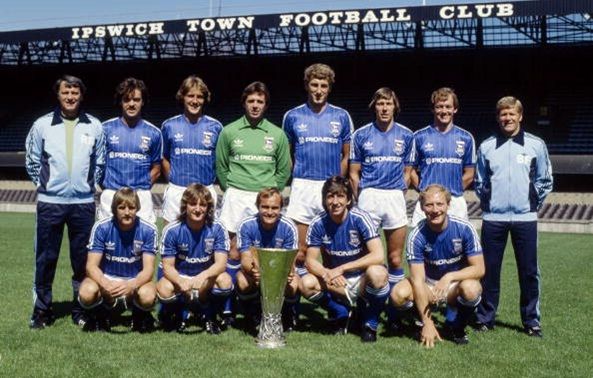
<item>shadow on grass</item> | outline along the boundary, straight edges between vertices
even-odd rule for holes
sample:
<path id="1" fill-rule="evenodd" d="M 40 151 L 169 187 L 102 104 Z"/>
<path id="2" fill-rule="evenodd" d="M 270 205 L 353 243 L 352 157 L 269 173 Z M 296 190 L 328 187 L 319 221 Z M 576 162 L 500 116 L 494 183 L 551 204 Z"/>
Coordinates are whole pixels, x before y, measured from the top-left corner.
<path id="1" fill-rule="evenodd" d="M 73 306 L 73 302 L 71 301 L 60 301 L 56 302 L 53 302 L 52 306 L 56 319 L 58 319 L 71 316 L 71 314 Z"/>

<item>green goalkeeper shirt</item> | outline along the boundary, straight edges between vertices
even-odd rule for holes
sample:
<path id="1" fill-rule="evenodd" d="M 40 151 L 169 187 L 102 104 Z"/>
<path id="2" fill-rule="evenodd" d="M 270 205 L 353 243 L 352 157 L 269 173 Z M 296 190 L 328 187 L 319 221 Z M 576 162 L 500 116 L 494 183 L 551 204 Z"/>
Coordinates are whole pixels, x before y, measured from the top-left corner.
<path id="1" fill-rule="evenodd" d="M 216 172 L 221 188 L 225 190 L 230 187 L 248 191 L 257 192 L 266 187 L 274 187 L 282 190 L 285 186 L 291 171 L 291 163 L 289 146 L 287 138 L 283 130 L 265 119 L 261 120 L 256 126 L 251 126 L 245 116 L 244 116 L 224 127 L 219 137 L 216 148 Z"/>

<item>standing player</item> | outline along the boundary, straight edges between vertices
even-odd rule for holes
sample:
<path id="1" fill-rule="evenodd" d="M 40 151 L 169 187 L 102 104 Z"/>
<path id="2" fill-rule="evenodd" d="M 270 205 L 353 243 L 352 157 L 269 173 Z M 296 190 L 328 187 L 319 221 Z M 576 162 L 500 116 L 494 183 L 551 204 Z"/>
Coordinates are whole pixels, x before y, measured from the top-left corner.
<path id="1" fill-rule="evenodd" d="M 98 215 L 99 220 L 112 216 L 111 209 L 112 198 L 116 190 L 125 186 L 134 189 L 139 197 L 142 205 L 137 215 L 153 224 L 156 220 L 150 189 L 159 176 L 162 152 L 162 138 L 161 131 L 151 123 L 141 118 L 141 111 L 148 95 L 147 88 L 143 81 L 133 78 L 128 78 L 119 84 L 116 90 L 116 102 L 121 106 L 122 116 L 107 121 L 103 124 L 106 140 L 106 159 L 105 178 L 102 184 L 104 190 L 101 194 Z"/>
<path id="2" fill-rule="evenodd" d="M 305 241 L 308 227 L 314 217 L 323 211 L 323 200 L 320 196 L 322 186 L 327 178 L 337 175 L 346 176 L 348 172 L 348 162 L 350 147 L 350 140 L 353 129 L 353 123 L 347 111 L 328 103 L 328 97 L 335 80 L 335 74 L 332 68 L 324 64 L 317 63 L 307 67 L 304 73 L 304 84 L 308 97 L 306 103 L 290 110 L 284 115 L 283 126 L 290 143 L 294 161 L 293 178 L 291 188 L 290 201 L 287 208 L 287 216 L 296 222 L 299 233 L 299 253 L 297 257 L 298 265 L 302 266 L 307 248 Z M 307 272 L 303 269 L 299 269 L 301 275 Z"/>
<path id="3" fill-rule="evenodd" d="M 93 226 L 95 211 L 94 197 L 95 183 L 100 182 L 104 161 L 104 137 L 100 121 L 79 109 L 86 90 L 84 83 L 77 77 L 65 75 L 56 81 L 54 88 L 59 105 L 58 109 L 41 117 L 35 121 L 26 139 L 26 171 L 37 188 L 37 198 L 35 236 L 34 308 L 30 321 L 30 329 L 41 329 L 51 325 L 55 320 L 52 308 L 52 287 L 63 236 L 64 225 L 68 225 L 68 234 L 70 249 L 70 259 L 73 272 L 72 285 L 74 300 L 72 311 L 72 319 L 76 324 L 84 325 L 85 321 L 82 310 L 76 300 L 80 283 L 84 278 L 87 255 L 85 247 Z"/>
<path id="4" fill-rule="evenodd" d="M 113 217 L 98 221 L 94 226 L 88 247 L 87 275 L 80 287 L 79 301 L 89 314 L 90 321 L 83 328 L 90 331 L 95 329 L 109 331 L 110 326 L 108 309 L 120 304 L 127 308 L 132 305 L 132 329 L 141 332 L 153 331 L 154 321 L 150 312 L 156 300 L 156 290 L 152 280 L 157 242 L 157 231 L 154 225 L 143 220 L 135 215 L 141 207 L 139 197 L 131 188 L 123 187 L 113 195 L 112 209 Z"/>
<path id="5" fill-rule="evenodd" d="M 421 342 L 426 348 L 432 348 L 441 337 L 432 319 L 432 306 L 440 304 L 447 304 L 446 325 L 455 344 L 468 344 L 465 328 L 480 301 L 481 286 L 479 280 L 484 274 L 484 260 L 479 239 L 474 228 L 469 222 L 448 214 L 448 207 L 451 197 L 450 193 L 442 185 L 434 184 L 428 186 L 420 195 L 419 200 L 426 217 L 409 235 L 407 246 L 407 256 L 410 268 L 410 278 L 402 281 L 394 288 L 394 303 L 401 309 L 412 308 L 414 300 L 422 321 Z"/>
<path id="6" fill-rule="evenodd" d="M 349 171 L 355 197 L 358 197 L 358 207 L 368 212 L 377 228 L 382 227 L 387 245 L 390 289 L 404 278 L 402 256 L 408 222 L 404 194 L 407 189 L 412 165 L 413 134 L 411 130 L 393 120 L 400 112 L 399 100 L 392 89 L 384 87 L 376 91 L 369 106 L 375 113 L 375 121 L 360 128 L 353 134 Z M 390 324 L 395 321 L 396 312 L 390 306 L 387 319 Z"/>
<path id="7" fill-rule="evenodd" d="M 552 189 L 553 185 L 552 168 L 545 143 L 539 138 L 523 130 L 521 126 L 523 107 L 519 100 L 511 96 L 501 98 L 497 103 L 497 113 L 500 130 L 498 134 L 485 140 L 479 147 L 476 177 L 476 192 L 480 199 L 483 216 L 482 235 L 486 265 L 486 274 L 483 280 L 484 292 L 484 299 L 478 310 L 478 330 L 485 331 L 493 328 L 499 299 L 501 266 L 509 232 L 511 239 L 517 264 L 520 287 L 520 309 L 523 326 L 528 336 L 542 337 L 539 308 L 540 286 L 540 278 L 537 257 L 537 212 Z"/>
<path id="8" fill-rule="evenodd" d="M 258 326 L 261 313 L 261 305 L 259 301 L 259 267 L 253 251 L 256 248 L 298 249 L 298 236 L 295 224 L 289 219 L 281 215 L 282 205 L 282 197 L 280 191 L 275 188 L 261 189 L 257 196 L 256 203 L 258 214 L 245 219 L 240 225 L 237 237 L 237 244 L 241 257 L 242 270 L 237 275 L 237 289 L 247 316 L 253 328 Z M 282 314 L 283 325 L 286 331 L 292 330 L 296 323 L 296 304 L 298 297 L 299 277 L 290 272 L 285 291 L 285 299 Z"/>
<path id="9" fill-rule="evenodd" d="M 468 220 L 467 204 L 463 196 L 463 191 L 472 184 L 476 160 L 474 139 L 470 133 L 454 124 L 454 115 L 458 112 L 459 104 L 457 96 L 451 88 L 443 87 L 433 92 L 431 96 L 432 110 L 434 117 L 433 124 L 419 130 L 414 133 L 415 146 L 414 151 L 415 170 L 411 171 L 411 184 L 419 191 L 423 191 L 431 184 L 440 184 L 449 190 L 452 195 L 449 213 Z M 412 226 L 417 225 L 425 216 L 418 201 L 412 219 Z"/>
<path id="10" fill-rule="evenodd" d="M 264 188 L 273 187 L 282 191 L 290 175 L 291 163 L 288 141 L 282 130 L 263 117 L 270 103 L 270 94 L 265 84 L 257 81 L 248 85 L 242 93 L 241 102 L 245 112 L 244 116 L 224 127 L 219 137 L 216 149 L 216 171 L 221 189 L 225 191 L 220 216 L 220 221 L 228 232 L 231 239 L 231 246 L 227 270 L 235 283 L 237 272 L 240 268 L 240 257 L 236 244 L 236 236 L 239 224 L 246 217 L 257 213 L 256 198 L 259 191 Z M 229 303 L 224 311 L 231 322 Z"/>
<path id="11" fill-rule="evenodd" d="M 227 232 L 220 223 L 214 221 L 214 200 L 209 189 L 200 184 L 190 184 L 182 194 L 179 220 L 169 224 L 164 228 L 161 244 L 161 253 L 163 265 L 164 277 L 159 280 L 157 287 L 159 298 L 163 307 L 160 317 L 166 328 L 171 329 L 176 326 L 181 332 L 185 327 L 184 309 L 203 313 L 206 321 L 205 326 L 207 332 L 211 334 L 220 334 L 220 328 L 216 321 L 212 296 L 218 299 L 216 304 L 220 304 L 232 291 L 231 277 L 225 271 L 230 244 Z"/>
<path id="12" fill-rule="evenodd" d="M 325 211 L 315 217 L 308 231 L 307 240 L 306 266 L 310 273 L 302 277 L 301 291 L 305 297 L 326 309 L 335 327 L 335 334 L 346 334 L 350 315 L 348 308 L 358 302 L 358 306 L 364 307 L 362 311 L 363 329 L 361 336 L 362 342 L 375 342 L 379 318 L 389 292 L 388 273 L 383 265 L 384 251 L 377 230 L 369 216 L 365 211 L 352 207 L 353 193 L 349 180 L 337 175 L 327 179 L 322 188 L 323 203 Z"/>
<path id="13" fill-rule="evenodd" d="M 167 119 L 162 125 L 163 145 L 163 153 L 162 170 L 169 183 L 163 197 L 163 217 L 166 223 L 175 221 L 179 215 L 182 194 L 187 186 L 192 183 L 200 183 L 207 187 L 211 192 L 215 208 L 217 196 L 213 185 L 215 178 L 215 150 L 218 137 L 222 129 L 220 122 L 204 114 L 204 106 L 209 103 L 211 94 L 207 86 L 201 78 L 191 75 L 183 80 L 176 95 L 177 100 L 182 103 L 184 110 L 183 114 Z"/>

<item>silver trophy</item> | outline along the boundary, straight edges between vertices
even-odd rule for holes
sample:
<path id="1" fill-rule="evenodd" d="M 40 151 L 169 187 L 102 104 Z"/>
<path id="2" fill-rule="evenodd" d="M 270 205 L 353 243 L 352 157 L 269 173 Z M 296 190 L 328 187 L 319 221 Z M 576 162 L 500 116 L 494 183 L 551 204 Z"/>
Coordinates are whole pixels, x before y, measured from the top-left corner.
<path id="1" fill-rule="evenodd" d="M 259 260 L 260 282 L 260 287 L 262 310 L 262 317 L 256 342 L 259 347 L 264 348 L 277 348 L 285 345 L 285 341 L 281 318 L 281 313 L 283 305 L 285 287 L 287 283 L 288 275 L 291 269 L 298 250 L 296 249 L 289 250 L 285 249 L 257 248 L 256 258 Z"/>

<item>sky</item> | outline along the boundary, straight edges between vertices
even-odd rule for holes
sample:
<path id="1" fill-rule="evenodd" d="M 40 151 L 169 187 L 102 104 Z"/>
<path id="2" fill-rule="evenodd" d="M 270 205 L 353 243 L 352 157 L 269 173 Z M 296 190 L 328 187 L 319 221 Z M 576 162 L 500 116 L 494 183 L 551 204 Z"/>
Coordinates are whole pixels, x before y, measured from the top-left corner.
<path id="1" fill-rule="evenodd" d="M 87 25 L 100 25 L 129 22 L 153 21 L 241 15 L 267 14 L 338 9 L 358 9 L 392 7 L 472 3 L 489 2 L 489 3 L 506 1 L 503 0 L 373 0 L 229 0 L 97 0 L 4 0 L 0 12 L 0 31 L 22 30 Z"/>

